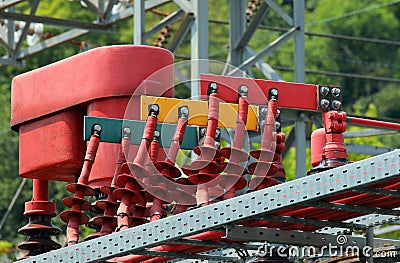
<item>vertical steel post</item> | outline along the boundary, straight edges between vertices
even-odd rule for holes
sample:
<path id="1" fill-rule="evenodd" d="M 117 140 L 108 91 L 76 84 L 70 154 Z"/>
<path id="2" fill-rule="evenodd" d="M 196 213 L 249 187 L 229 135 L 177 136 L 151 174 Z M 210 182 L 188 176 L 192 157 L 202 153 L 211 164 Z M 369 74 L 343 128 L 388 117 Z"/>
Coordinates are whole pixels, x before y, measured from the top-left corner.
<path id="1" fill-rule="evenodd" d="M 141 45 L 145 43 L 145 39 L 143 39 L 143 35 L 145 30 L 145 9 L 144 0 L 135 0 L 134 3 L 134 44 L 137 45 Z"/>
<path id="2" fill-rule="evenodd" d="M 296 178 L 304 177 L 306 174 L 306 129 L 305 122 L 300 114 L 295 122 L 295 130 L 296 134 L 295 138 L 296 154 Z"/>
<path id="3" fill-rule="evenodd" d="M 195 20 L 191 28 L 191 78 L 192 82 L 191 87 L 191 96 L 193 100 L 199 96 L 199 82 L 197 81 L 200 73 L 208 73 L 208 64 L 206 60 L 208 57 L 208 46 L 209 40 L 208 31 L 208 1 L 200 0 L 191 0 L 192 8 Z"/>
<path id="4" fill-rule="evenodd" d="M 244 57 L 244 47 L 236 48 L 236 45 L 242 36 L 245 31 L 246 27 L 246 0 L 229 0 L 230 8 L 230 47 L 229 54 L 230 60 L 227 61 L 233 66 L 237 66 L 243 63 Z"/>
<path id="5" fill-rule="evenodd" d="M 374 240 L 374 227 L 370 227 L 366 229 L 366 246 L 373 248 L 369 251 L 370 255 L 369 257 L 366 257 L 366 262 L 369 263 L 373 263 L 373 258 Z"/>
<path id="6" fill-rule="evenodd" d="M 294 78 L 295 82 L 300 83 L 305 83 L 305 48 L 304 41 L 305 43 L 304 32 L 304 20 L 305 4 L 305 0 L 294 0 L 294 23 L 298 30 L 294 34 Z"/>
<path id="7" fill-rule="evenodd" d="M 304 33 L 304 20 L 305 4 L 305 0 L 294 0 L 294 25 L 298 27 L 296 32 L 294 34 L 294 81 L 298 83 L 305 83 L 305 49 L 304 40 L 305 42 Z M 304 176 L 306 173 L 306 144 L 305 123 L 302 119 L 295 122 L 296 138 L 296 177 L 298 178 Z"/>
<path id="8" fill-rule="evenodd" d="M 7 23 L 8 28 L 7 37 L 7 41 L 8 45 L 12 48 L 13 52 L 8 52 L 8 56 L 14 58 L 15 56 L 15 41 L 14 37 L 15 27 L 14 20 L 8 19 L 8 25 Z M 15 12 L 15 6 L 12 6 L 8 8 L 7 11 L 11 13 Z"/>

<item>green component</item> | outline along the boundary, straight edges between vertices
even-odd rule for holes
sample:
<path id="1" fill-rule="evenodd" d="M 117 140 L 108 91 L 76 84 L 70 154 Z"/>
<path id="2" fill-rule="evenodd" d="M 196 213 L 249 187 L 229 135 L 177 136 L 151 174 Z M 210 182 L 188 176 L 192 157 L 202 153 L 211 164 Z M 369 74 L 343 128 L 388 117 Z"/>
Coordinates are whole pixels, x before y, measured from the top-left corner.
<path id="1" fill-rule="evenodd" d="M 120 143 L 122 135 L 122 128 L 130 127 L 131 133 L 131 143 L 136 145 L 140 144 L 145 126 L 145 121 L 128 120 L 109 118 L 86 116 L 84 118 L 84 140 L 88 141 L 92 133 L 92 129 L 95 124 L 100 125 L 102 129 L 101 132 L 101 142 Z M 157 130 L 161 133 L 160 144 L 161 146 L 166 148 L 170 147 L 174 133 L 176 128 L 176 124 L 158 123 L 157 126 Z M 180 149 L 192 149 L 198 145 L 198 131 L 197 127 L 188 125 L 186 129 L 183 141 Z"/>

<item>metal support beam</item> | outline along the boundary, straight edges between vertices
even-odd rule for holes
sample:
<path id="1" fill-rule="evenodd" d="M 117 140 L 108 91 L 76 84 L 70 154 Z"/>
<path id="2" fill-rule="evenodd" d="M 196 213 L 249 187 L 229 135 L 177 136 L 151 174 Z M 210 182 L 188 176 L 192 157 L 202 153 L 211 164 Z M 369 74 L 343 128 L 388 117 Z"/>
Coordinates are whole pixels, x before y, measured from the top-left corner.
<path id="1" fill-rule="evenodd" d="M 89 30 L 77 29 L 73 29 L 71 30 L 66 32 L 50 38 L 40 43 L 36 44 L 21 51 L 17 57 L 18 60 L 24 59 L 28 57 L 36 54 L 45 50 L 46 49 L 51 48 L 71 40 L 72 39 L 88 34 L 90 32 Z"/>
<path id="2" fill-rule="evenodd" d="M 145 5 L 144 0 L 135 0 L 134 3 L 134 44 L 137 45 L 141 45 L 145 44 L 144 31 L 145 33 Z"/>
<path id="3" fill-rule="evenodd" d="M 264 76 L 271 80 L 280 81 L 284 81 L 280 75 L 267 63 L 262 59 L 261 59 L 255 63 L 255 66 L 262 72 Z M 247 52 L 249 56 L 253 56 L 257 54 L 248 46 L 246 48 L 246 52 Z"/>
<path id="4" fill-rule="evenodd" d="M 48 25 L 58 26 L 68 28 L 75 28 L 86 29 L 94 31 L 106 32 L 110 32 L 110 29 L 102 25 L 94 23 L 85 22 L 69 20 L 53 18 L 50 17 L 32 16 L 19 13 L 5 12 L 0 12 L 0 16 L 6 19 L 19 20 L 25 21 L 29 20 L 36 23 L 42 23 Z"/>
<path id="5" fill-rule="evenodd" d="M 382 154 L 393 150 L 395 149 L 390 148 L 374 146 L 370 145 L 352 144 L 346 144 L 347 151 L 350 152 L 359 154 L 376 155 Z"/>
<path id="6" fill-rule="evenodd" d="M 306 174 L 306 128 L 305 121 L 299 116 L 298 120 L 295 121 L 295 132 L 296 160 L 296 178 L 300 178 L 305 176 Z"/>
<path id="7" fill-rule="evenodd" d="M 294 8 L 294 24 L 297 29 L 294 35 L 294 81 L 298 83 L 305 83 L 305 48 L 304 25 L 305 0 L 293 0 Z"/>
<path id="8" fill-rule="evenodd" d="M 368 257 L 366 257 L 366 262 L 369 263 L 373 263 L 374 259 L 373 258 L 374 241 L 374 227 L 371 227 L 366 229 L 366 245 L 370 247 L 372 249 L 368 252 L 370 252 L 370 256 Z"/>
<path id="9" fill-rule="evenodd" d="M 118 3 L 118 0 L 109 0 L 107 6 L 104 11 L 102 15 L 103 21 L 103 22 L 107 24 L 109 18 L 114 5 Z"/>
<path id="10" fill-rule="evenodd" d="M 29 19 L 24 22 L 26 22 L 25 26 L 15 47 L 14 53 L 14 57 L 18 56 L 18 54 L 26 36 L 27 36 L 31 22 L 32 20 L 30 19 L 36 12 L 40 2 L 40 0 L 33 0 L 31 4 L 30 17 Z"/>
<path id="11" fill-rule="evenodd" d="M 287 154 L 292 147 L 295 141 L 296 135 L 296 127 L 294 126 L 291 130 L 287 136 L 285 141 L 286 149 L 282 156 L 283 160 Z"/>
<path id="12" fill-rule="evenodd" d="M 259 7 L 255 15 L 252 17 L 250 22 L 246 29 L 242 34 L 235 44 L 234 47 L 236 50 L 245 48 L 248 44 L 251 38 L 259 25 L 269 10 L 268 6 L 266 2 L 262 2 Z M 244 11 L 243 14 L 245 13 Z M 231 24 L 232 26 L 232 21 Z"/>
<path id="13" fill-rule="evenodd" d="M 5 2 L 0 3 L 0 10 L 2 10 L 8 8 L 17 4 L 21 2 L 27 1 L 25 0 L 10 0 Z"/>
<path id="14" fill-rule="evenodd" d="M 291 26 L 295 25 L 296 24 L 290 16 L 285 12 L 276 4 L 274 0 L 264 0 L 276 13 L 280 16 Z M 295 0 L 294 3 L 295 6 L 297 0 Z"/>
<path id="15" fill-rule="evenodd" d="M 81 0 L 87 5 L 88 9 L 89 9 L 98 15 L 98 17 L 103 18 L 104 13 L 103 12 L 103 11 L 90 0 Z"/>
<path id="16" fill-rule="evenodd" d="M 7 39 L 8 45 L 13 49 L 11 50 L 15 50 L 15 36 L 14 38 L 15 26 L 14 19 L 12 18 L 8 18 L 7 25 L 7 30 L 8 30 L 7 35 Z M 15 6 L 12 6 L 7 9 L 8 12 L 14 12 L 15 10 Z M 10 58 L 14 58 L 14 52 L 8 52 L 8 57 Z M 1 17 L 1 12 L 0 15 Z"/>
<path id="17" fill-rule="evenodd" d="M 181 23 L 179 27 L 173 35 L 173 36 L 167 48 L 169 50 L 174 53 L 175 53 L 178 48 L 184 39 L 192 25 L 194 21 L 194 17 L 192 13 L 189 13 L 185 14 Z"/>
<path id="18" fill-rule="evenodd" d="M 246 27 L 246 0 L 229 0 L 230 10 L 230 18 L 229 35 L 230 39 L 229 44 L 230 42 L 229 55 L 229 63 L 234 66 L 238 66 L 243 62 L 244 58 L 244 46 L 237 47 L 236 43 L 238 39 L 242 36 L 245 31 Z"/>
<path id="19" fill-rule="evenodd" d="M 297 30 L 296 26 L 287 32 L 282 35 L 281 36 L 271 43 L 256 55 L 253 56 L 245 60 L 242 64 L 237 67 L 242 70 L 246 70 L 252 66 L 258 61 L 264 57 L 272 52 L 283 44 L 297 31 Z M 231 75 L 237 71 L 238 70 L 233 70 L 227 75 Z"/>
<path id="20" fill-rule="evenodd" d="M 159 31 L 163 28 L 175 22 L 181 18 L 185 13 L 182 9 L 179 9 L 171 13 L 157 24 L 143 34 L 143 39 L 145 40 L 147 39 Z"/>
<path id="21" fill-rule="evenodd" d="M 191 29 L 191 77 L 192 83 L 191 94 L 191 98 L 194 99 L 198 98 L 199 94 L 199 83 L 197 80 L 199 79 L 200 73 L 208 73 L 208 45 L 209 41 L 208 22 L 208 1 L 200 0 L 191 0 L 192 8 L 195 19 Z"/>
<path id="22" fill-rule="evenodd" d="M 232 225 L 227 228 L 227 233 L 226 238 L 241 241 L 266 242 L 271 243 L 304 246 L 312 246 L 319 247 L 337 244 L 337 235 L 331 234 L 318 233 L 294 231 L 276 229 L 259 227 L 249 227 Z M 347 245 L 351 244 L 352 246 L 356 246 L 361 249 L 366 246 L 366 237 L 347 235 Z M 389 245 L 400 246 L 400 240 L 395 239 L 375 238 L 373 240 L 375 247 L 381 247 Z"/>
<path id="23" fill-rule="evenodd" d="M 321 201 L 317 202 L 315 202 L 307 204 L 309 206 L 328 209 L 333 210 L 342 211 L 366 213 L 367 214 L 378 214 L 385 215 L 400 216 L 400 211 L 398 210 L 387 209 L 381 208 L 370 207 L 357 205 L 349 205 L 343 204 L 329 203 Z"/>
<path id="24" fill-rule="evenodd" d="M 182 9 L 187 13 L 194 12 L 193 7 L 189 1 L 185 0 L 174 0 L 175 3 Z"/>

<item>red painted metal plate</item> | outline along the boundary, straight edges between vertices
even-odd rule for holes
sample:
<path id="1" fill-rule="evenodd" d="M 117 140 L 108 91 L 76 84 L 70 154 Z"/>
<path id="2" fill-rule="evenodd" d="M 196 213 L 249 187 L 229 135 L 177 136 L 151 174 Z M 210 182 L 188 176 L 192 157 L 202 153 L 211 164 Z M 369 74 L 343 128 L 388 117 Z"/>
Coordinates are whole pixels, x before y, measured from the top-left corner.
<path id="1" fill-rule="evenodd" d="M 215 81 L 218 85 L 218 97 L 222 100 L 228 102 L 237 102 L 238 98 L 237 90 L 241 85 L 245 85 L 249 88 L 249 92 L 248 96 L 250 104 L 266 105 L 268 100 L 268 90 L 272 88 L 277 88 L 279 93 L 278 102 L 279 107 L 296 109 L 313 110 L 317 110 L 317 85 L 274 81 L 257 79 L 243 78 L 205 74 L 200 75 L 200 94 L 206 96 L 209 83 Z"/>

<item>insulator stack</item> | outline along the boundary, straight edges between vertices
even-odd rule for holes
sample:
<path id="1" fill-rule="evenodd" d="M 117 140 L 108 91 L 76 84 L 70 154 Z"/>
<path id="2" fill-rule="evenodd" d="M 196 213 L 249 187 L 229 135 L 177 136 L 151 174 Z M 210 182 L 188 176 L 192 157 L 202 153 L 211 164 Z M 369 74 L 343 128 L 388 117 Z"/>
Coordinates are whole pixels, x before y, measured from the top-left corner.
<path id="1" fill-rule="evenodd" d="M 180 171 L 175 165 L 177 155 L 185 133 L 186 127 L 188 122 L 188 118 L 189 110 L 187 106 L 183 106 L 178 108 L 178 121 L 168 154 L 165 161 L 161 161 L 154 164 L 158 171 L 158 173 L 153 174 L 150 179 L 150 183 L 151 185 L 148 190 L 154 197 L 153 204 L 150 211 L 151 220 L 154 221 L 160 219 L 164 211 L 163 207 L 165 202 L 171 201 L 176 198 L 171 196 L 169 191 L 170 187 L 168 187 L 175 179 L 181 175 Z"/>
<path id="2" fill-rule="evenodd" d="M 248 87 L 244 85 L 240 85 L 238 92 L 239 96 L 238 109 L 238 113 L 236 121 L 236 127 L 234 136 L 231 147 L 221 149 L 221 153 L 225 158 L 229 159 L 228 164 L 225 169 L 226 174 L 218 177 L 219 184 L 226 190 L 223 196 L 224 199 L 228 199 L 236 196 L 236 191 L 242 189 L 246 186 L 247 182 L 242 175 L 246 173 L 246 169 L 239 163 L 247 161 L 249 157 L 248 153 L 242 150 L 246 123 L 247 123 L 248 107 Z"/>
<path id="3" fill-rule="evenodd" d="M 251 19 L 257 11 L 258 8 L 260 4 L 260 1 L 258 0 L 250 0 L 247 5 L 246 10 L 246 18 L 247 22 L 250 22 Z"/>
<path id="4" fill-rule="evenodd" d="M 249 190 L 259 190 L 283 182 L 285 179 L 285 174 L 281 163 L 280 152 L 284 151 L 284 135 L 280 133 L 274 132 L 276 125 L 276 120 L 278 109 L 277 110 L 278 89 L 269 89 L 269 100 L 262 137 L 260 149 L 250 152 L 251 156 L 259 160 L 252 163 L 248 168 L 251 173 L 255 176 L 249 181 Z M 280 145 L 277 147 L 277 142 Z M 278 150 L 279 153 L 275 152 Z"/>
<path id="5" fill-rule="evenodd" d="M 29 223 L 20 229 L 19 229 L 18 233 L 29 237 L 27 240 L 18 245 L 19 249 L 28 250 L 28 254 L 22 258 L 27 258 L 59 248 L 62 246 L 52 240 L 51 236 L 57 235 L 62 231 L 51 223 L 51 218 L 56 215 L 56 207 L 54 202 L 48 202 L 48 181 L 39 179 L 33 179 L 33 200 L 25 203 L 25 211 L 24 215 L 29 218 Z"/>
<path id="6" fill-rule="evenodd" d="M 83 198 L 86 196 L 93 196 L 95 193 L 93 189 L 88 186 L 88 180 L 96 155 L 100 141 L 101 127 L 100 125 L 94 125 L 93 129 L 93 133 L 88 143 L 86 153 L 82 170 L 77 183 L 70 184 L 66 186 L 66 189 L 75 195 L 72 197 L 67 197 L 63 199 L 63 203 L 72 210 L 65 211 L 60 214 L 60 218 L 67 223 L 67 245 L 69 246 L 78 243 L 79 239 L 79 225 L 87 224 L 89 222 L 89 218 L 82 210 L 91 210 L 91 204 Z"/>
<path id="7" fill-rule="evenodd" d="M 148 155 L 148 150 L 150 146 L 157 123 L 157 117 L 159 113 L 159 108 L 157 104 L 153 104 L 149 106 L 149 112 L 142 138 L 138 151 L 133 163 L 127 163 L 130 173 L 126 173 L 119 175 L 117 181 L 122 186 L 114 191 L 114 195 L 116 199 L 121 201 L 117 211 L 117 221 L 118 225 L 117 230 L 123 230 L 129 228 L 129 218 L 133 207 L 136 211 L 136 204 L 145 202 L 143 193 L 143 189 L 137 181 L 138 180 L 143 180 L 143 178 L 148 178 L 149 174 L 145 166 L 146 158 Z"/>
<path id="8" fill-rule="evenodd" d="M 163 47 L 164 44 L 167 43 L 168 37 L 169 39 L 171 35 L 170 33 L 172 30 L 173 29 L 169 26 L 165 26 L 167 27 L 162 28 L 156 38 L 154 42 L 153 41 L 153 46 L 158 47 Z"/>
<path id="9" fill-rule="evenodd" d="M 347 156 L 347 151 L 344 142 L 344 133 L 347 127 L 346 121 L 347 117 L 345 112 L 331 111 L 322 114 L 326 135 L 326 143 L 323 149 L 322 155 L 322 159 L 325 164 L 323 165 L 328 168 L 332 168 L 336 167 L 341 166 L 348 163 Z"/>
<path id="10" fill-rule="evenodd" d="M 187 177 L 178 177 L 175 182 L 180 185 L 179 188 L 174 191 L 174 200 L 176 203 L 173 207 L 171 211 L 174 215 L 182 213 L 186 211 L 188 207 L 188 206 L 192 205 L 196 203 L 196 199 L 194 196 L 196 192 L 196 190 L 192 191 L 192 188 L 186 187 L 184 186 L 192 185 L 188 179 Z"/>
<path id="11" fill-rule="evenodd" d="M 118 177 L 121 173 L 122 169 L 122 165 L 126 163 L 126 155 L 128 155 L 130 146 L 131 131 L 129 127 L 124 127 L 122 133 L 121 144 L 115 171 L 114 176 L 111 182 L 110 186 L 104 186 L 99 189 L 107 198 L 102 200 L 98 200 L 95 205 L 103 211 L 103 215 L 95 217 L 91 220 L 94 224 L 100 226 L 100 231 L 91 235 L 93 237 L 101 236 L 109 234 L 113 232 L 117 226 L 116 212 L 118 205 L 117 199 L 114 197 L 113 192 L 115 190 L 119 187 L 117 180 Z"/>
<path id="12" fill-rule="evenodd" d="M 207 128 L 203 144 L 193 149 L 194 152 L 199 156 L 197 160 L 193 161 L 190 165 L 182 167 L 183 172 L 188 175 L 188 178 L 191 183 L 197 185 L 196 199 L 198 207 L 209 204 L 209 190 L 210 186 L 209 182 L 216 178 L 220 172 L 222 172 L 224 168 L 223 164 L 219 162 L 221 155 L 219 150 L 215 146 L 215 138 L 218 124 L 219 112 L 219 100 L 217 94 L 217 84 L 213 82 L 208 86 L 209 102 L 209 106 Z"/>

